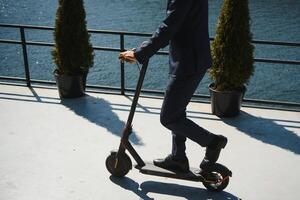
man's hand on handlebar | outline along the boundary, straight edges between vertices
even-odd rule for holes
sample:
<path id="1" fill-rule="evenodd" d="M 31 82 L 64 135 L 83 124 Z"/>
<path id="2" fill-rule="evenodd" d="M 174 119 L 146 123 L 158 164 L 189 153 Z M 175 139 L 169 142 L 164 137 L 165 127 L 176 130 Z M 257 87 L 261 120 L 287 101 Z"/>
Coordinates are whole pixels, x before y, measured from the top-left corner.
<path id="1" fill-rule="evenodd" d="M 119 58 L 123 63 L 125 61 L 131 64 L 135 63 L 136 61 L 136 59 L 134 55 L 134 51 L 133 50 L 130 50 L 120 53 Z"/>

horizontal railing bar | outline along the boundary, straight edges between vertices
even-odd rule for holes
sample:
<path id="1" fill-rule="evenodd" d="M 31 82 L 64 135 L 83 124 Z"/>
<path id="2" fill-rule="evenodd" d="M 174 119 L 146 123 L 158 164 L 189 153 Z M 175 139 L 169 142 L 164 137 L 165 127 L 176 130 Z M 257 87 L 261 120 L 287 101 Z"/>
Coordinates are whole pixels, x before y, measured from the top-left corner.
<path id="1" fill-rule="evenodd" d="M 267 63 L 280 64 L 299 65 L 300 65 L 300 61 L 292 60 L 287 60 L 271 59 L 259 58 L 255 58 L 254 61 L 256 62 Z M 95 50 L 108 51 L 117 52 L 121 52 L 121 49 L 119 48 L 102 47 L 98 46 L 93 46 L 94 51 Z M 44 42 L 38 42 L 28 41 L 24 44 L 28 45 L 43 46 L 54 46 L 54 43 Z M 0 39 L 0 43 L 15 44 L 21 44 L 21 41 L 17 40 L 6 40 Z M 157 55 L 168 55 L 170 54 L 166 51 L 160 51 L 155 54 Z"/>
<path id="2" fill-rule="evenodd" d="M 274 45 L 287 46 L 296 47 L 300 47 L 300 43 L 296 42 L 292 42 L 280 41 L 275 41 L 259 40 L 253 40 L 251 41 L 255 44 L 263 44 Z"/>
<path id="3" fill-rule="evenodd" d="M 293 106 L 300 107 L 300 103 L 293 102 L 277 101 L 272 100 L 272 101 L 267 100 L 251 99 L 246 98 L 242 101 L 244 102 L 251 103 L 270 104 L 279 105 L 289 106 Z M 155 90 L 144 89 L 142 90 L 144 93 L 148 93 L 162 95 L 165 93 L 163 91 Z M 209 99 L 210 97 L 210 95 L 200 94 L 196 94 L 192 96 L 195 98 L 200 98 Z M 135 89 L 133 88 L 126 88 L 126 91 L 129 92 L 135 92 Z"/>
<path id="4" fill-rule="evenodd" d="M 148 37 L 152 36 L 152 34 L 148 33 L 133 32 L 119 31 L 103 30 L 88 29 L 88 32 L 91 33 L 102 34 L 119 35 L 133 36 Z"/>
<path id="5" fill-rule="evenodd" d="M 118 91 L 118 92 L 122 89 L 120 87 L 110 86 L 99 85 L 95 85 L 87 84 L 88 89 L 89 88 L 96 89 L 102 89 L 109 90 Z"/>
<path id="6" fill-rule="evenodd" d="M 159 95 L 163 96 L 164 95 L 164 91 L 158 90 L 142 89 L 143 94 L 144 93 L 147 93 Z M 193 97 L 198 98 L 204 98 L 206 99 L 211 97 L 209 95 L 201 94 L 194 94 Z M 129 92 L 135 92 L 135 89 L 133 88 L 126 88 L 126 91 Z"/>
<path id="7" fill-rule="evenodd" d="M 0 27 L 15 28 L 19 28 L 32 29 L 47 30 L 54 30 L 54 27 L 44 26 L 33 25 L 17 24 L 6 24 L 0 23 Z"/>
<path id="8" fill-rule="evenodd" d="M 5 80 L 20 81 L 26 81 L 26 79 L 24 78 L 19 77 L 5 76 L 0 76 L 0 79 Z"/>
<path id="9" fill-rule="evenodd" d="M 121 49 L 119 48 L 102 47 L 99 46 L 93 46 L 93 49 L 96 50 L 106 51 L 121 52 Z M 54 46 L 54 43 L 44 42 L 40 42 L 26 41 L 26 45 L 43 46 Z M 19 40 L 16 40 L 0 39 L 0 43 L 15 44 L 21 44 L 23 43 Z M 156 54 L 159 55 L 168 55 L 168 52 L 160 51 Z"/>
<path id="10" fill-rule="evenodd" d="M 21 44 L 23 43 L 19 40 L 14 40 L 4 39 L 0 39 L 0 43 L 14 44 Z"/>
<path id="11" fill-rule="evenodd" d="M 7 76 L 0 76 L 0 80 L 4 80 L 19 81 L 26 81 L 26 78 L 17 77 Z M 54 81 L 41 80 L 31 79 L 32 84 L 33 83 L 48 84 L 56 84 L 56 82 Z"/>
<path id="12" fill-rule="evenodd" d="M 257 62 L 266 63 L 281 64 L 297 65 L 300 65 L 300 61 L 292 60 L 287 60 L 271 59 L 259 58 L 255 58 L 254 61 Z"/>
<path id="13" fill-rule="evenodd" d="M 104 30 L 88 29 L 88 32 L 93 33 L 104 34 L 119 35 L 121 34 L 131 36 L 139 36 L 148 37 L 152 35 L 153 34 L 147 33 L 134 32 L 118 31 Z M 0 27 L 15 28 L 35 29 L 40 30 L 54 30 L 54 27 L 44 26 L 27 25 L 19 24 L 6 24 L 0 23 Z"/>
<path id="14" fill-rule="evenodd" d="M 273 104 L 264 105 L 244 104 L 243 102 L 243 107 L 257 108 L 260 109 L 269 109 L 286 111 L 299 112 L 300 112 L 300 107 L 290 107 L 292 106 L 284 107 L 275 107 L 271 105 Z M 94 91 L 92 87 L 88 87 L 86 90 L 88 92 L 96 93 L 111 94 L 120 95 L 119 88 L 118 88 L 115 90 L 113 90 L 105 86 L 102 88 L 95 88 L 96 90 L 95 89 Z M 52 82 L 54 83 L 46 85 L 33 85 L 33 87 L 40 88 L 54 89 L 56 90 L 57 88 L 52 86 L 56 83 Z M 151 94 L 144 93 L 140 95 L 142 96 L 140 97 L 147 98 L 156 98 L 161 99 L 164 97 L 160 95 L 158 96 L 154 94 L 153 95 Z M 23 83 L 7 82 L 1 82 L 0 80 L 0 84 L 10 85 L 17 86 L 22 86 L 27 87 L 26 83 L 22 84 Z M 202 98 L 201 100 L 192 98 L 191 102 L 202 103 L 210 103 L 209 99 L 204 99 Z M 135 93 L 126 94 L 126 95 L 131 96 L 135 95 L 133 94 Z M 25 82 L 26 82 L 25 78 L 24 81 Z"/>
<path id="15" fill-rule="evenodd" d="M 159 51 L 155 54 L 158 55 L 169 55 L 169 52 L 165 51 Z"/>
<path id="16" fill-rule="evenodd" d="M 95 50 L 102 51 L 108 51 L 117 52 L 121 52 L 121 49 L 119 48 L 115 48 L 105 47 L 93 46 L 94 51 Z"/>
<path id="17" fill-rule="evenodd" d="M 87 84 L 86 87 L 89 88 L 100 89 L 109 90 L 116 91 L 120 91 L 120 88 L 116 87 L 109 86 L 95 85 L 91 85 Z M 43 84 L 56 85 L 56 82 L 54 81 L 48 81 L 33 79 L 31 79 L 31 82 L 34 83 L 39 84 Z"/>
<path id="18" fill-rule="evenodd" d="M 93 33 L 102 34 L 121 35 L 119 34 L 130 36 L 134 36 L 149 37 L 153 35 L 150 33 L 131 32 L 123 31 L 118 31 L 104 30 L 88 29 L 88 32 Z M 15 28 L 35 29 L 40 30 L 54 30 L 54 27 L 44 26 L 27 25 L 19 24 L 6 24 L 0 23 L 0 27 Z M 298 42 L 292 42 L 280 41 L 276 41 L 258 40 L 254 39 L 253 41 L 252 39 L 252 43 L 257 44 L 261 44 L 276 45 L 285 46 L 300 47 L 300 43 Z M 211 37 L 210 40 L 212 40 L 215 38 Z"/>
<path id="19" fill-rule="evenodd" d="M 296 107 L 300 107 L 300 103 L 294 102 L 277 101 L 273 100 L 269 100 L 251 99 L 246 98 L 242 100 L 244 101 L 242 102 L 249 103 L 255 103 L 271 105 L 291 106 Z M 91 85 L 87 84 L 88 89 L 89 88 L 110 90 L 119 91 L 120 91 L 120 88 L 118 87 L 109 86 L 95 85 Z M 43 80 L 31 79 L 31 83 L 46 84 L 54 85 L 57 83 L 54 81 L 49 81 Z M 27 81 L 26 80 L 25 78 L 14 77 L 4 76 L 0 76 L 0 79 L 5 80 L 23 81 Z M 162 95 L 164 94 L 164 92 L 160 90 L 157 90 L 143 89 L 142 92 L 145 93 L 155 94 Z M 201 94 L 196 94 L 192 97 L 198 98 L 202 98 L 209 99 L 210 97 L 209 95 Z M 130 92 L 135 92 L 135 89 L 133 88 L 126 88 L 125 91 Z"/>
<path id="20" fill-rule="evenodd" d="M 291 106 L 293 106 L 300 107 L 300 103 L 294 102 L 278 101 L 273 100 L 271 101 L 273 105 Z M 268 104 L 271 102 L 267 100 L 253 99 L 246 98 L 242 100 L 245 102 L 252 103 L 266 104 Z"/>
<path id="21" fill-rule="evenodd" d="M 153 34 L 147 33 L 134 32 L 118 31 L 104 30 L 88 29 L 88 32 L 92 33 L 103 34 L 119 35 L 121 34 L 131 36 L 137 36 L 148 37 L 152 35 Z M 44 26 L 27 25 L 17 24 L 4 24 L 0 23 L 0 27 L 15 28 L 35 29 L 38 30 L 54 30 L 54 27 Z"/>
<path id="22" fill-rule="evenodd" d="M 102 89 L 111 90 L 120 91 L 120 88 L 119 87 L 107 86 L 97 85 L 93 85 L 87 84 L 87 87 L 97 89 Z M 19 81 L 24 81 L 25 83 L 26 79 L 24 78 L 17 77 L 5 76 L 0 76 L 0 80 L 4 80 Z M 31 81 L 32 83 L 43 84 L 55 85 L 57 83 L 54 81 L 41 80 L 35 79 L 31 79 Z"/>
<path id="23" fill-rule="evenodd" d="M 51 47 L 54 46 L 54 43 L 44 42 L 38 42 L 28 41 L 27 40 L 26 45 L 41 46 L 47 46 Z"/>

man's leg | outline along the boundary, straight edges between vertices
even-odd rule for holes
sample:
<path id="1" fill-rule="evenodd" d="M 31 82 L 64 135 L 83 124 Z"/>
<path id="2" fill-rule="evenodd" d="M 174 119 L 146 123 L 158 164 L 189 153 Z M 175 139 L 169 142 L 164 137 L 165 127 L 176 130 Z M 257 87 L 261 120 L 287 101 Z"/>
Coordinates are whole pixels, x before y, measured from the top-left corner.
<path id="1" fill-rule="evenodd" d="M 155 165 L 163 168 L 172 169 L 176 169 L 185 172 L 189 172 L 189 163 L 185 153 L 185 145 L 186 137 L 196 142 L 202 146 L 205 147 L 214 139 L 214 135 L 206 130 L 202 128 L 192 121 L 186 118 L 186 108 L 192 97 L 199 83 L 203 77 L 206 71 L 201 72 L 203 73 L 196 74 L 192 76 L 181 78 L 174 76 L 170 77 L 169 83 L 166 92 L 161 111 L 161 123 L 166 127 L 172 131 L 173 140 L 172 147 L 172 154 L 163 159 L 157 159 L 153 161 Z"/>
<path id="2" fill-rule="evenodd" d="M 158 159 L 154 160 L 154 164 L 163 168 L 172 169 L 178 169 L 184 172 L 188 172 L 189 168 L 188 158 L 185 155 L 185 145 L 186 137 L 194 141 L 203 147 L 206 147 L 206 152 L 205 157 L 201 163 L 200 168 L 204 169 L 208 165 L 216 162 L 219 156 L 221 149 L 225 147 L 227 140 L 224 136 L 215 135 L 204 129 L 186 117 L 186 108 L 192 97 L 199 83 L 202 79 L 205 73 L 204 70 L 203 72 L 193 76 L 181 78 L 175 76 L 171 77 L 166 91 L 161 113 L 161 123 L 166 127 L 172 131 L 173 139 L 172 154 L 163 159 Z"/>
<path id="3" fill-rule="evenodd" d="M 195 123 L 186 117 L 186 108 L 205 73 L 205 71 L 188 77 L 177 77 L 175 76 L 171 77 L 166 91 L 164 100 L 161 111 L 161 123 L 166 127 L 171 130 L 173 134 L 179 135 L 179 138 L 186 137 L 196 142 L 200 145 L 204 147 L 208 146 L 214 138 L 214 134 L 213 134 L 199 126 Z M 174 148 L 176 153 L 184 156 L 184 152 L 178 152 L 186 149 L 184 148 L 177 148 L 181 146 L 184 147 L 182 144 L 184 140 L 175 140 Z"/>
<path id="4" fill-rule="evenodd" d="M 176 158 L 181 159 L 186 157 L 186 153 L 185 152 L 186 148 L 185 144 L 186 140 L 186 137 L 181 134 L 176 133 L 172 132 L 172 155 Z"/>

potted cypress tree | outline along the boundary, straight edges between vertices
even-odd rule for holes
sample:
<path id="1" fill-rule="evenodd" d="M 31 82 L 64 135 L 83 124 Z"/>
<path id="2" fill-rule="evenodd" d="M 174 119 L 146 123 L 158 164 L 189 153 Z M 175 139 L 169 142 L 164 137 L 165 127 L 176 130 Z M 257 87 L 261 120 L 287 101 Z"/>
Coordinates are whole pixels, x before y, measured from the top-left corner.
<path id="1" fill-rule="evenodd" d="M 250 31 L 250 18 L 249 13 L 248 0 L 224 0 L 221 10 L 217 27 L 215 39 L 212 43 L 212 66 L 209 71 L 210 76 L 214 82 L 209 86 L 211 97 L 212 113 L 218 116 L 225 117 L 232 117 L 236 116 L 240 113 L 240 109 L 243 97 L 246 90 L 245 84 L 247 84 L 254 71 L 253 60 L 253 55 L 254 47 L 251 43 L 252 37 Z"/>
<path id="2" fill-rule="evenodd" d="M 83 96 L 85 91 L 86 79 L 89 69 L 89 68 L 93 66 L 93 62 L 94 54 L 92 46 L 90 42 L 90 37 L 86 27 L 86 17 L 83 0 L 58 0 L 58 6 L 56 15 L 54 35 L 55 45 L 54 49 L 52 50 L 52 54 L 56 67 L 54 73 L 59 92 L 60 98 L 73 98 Z"/>

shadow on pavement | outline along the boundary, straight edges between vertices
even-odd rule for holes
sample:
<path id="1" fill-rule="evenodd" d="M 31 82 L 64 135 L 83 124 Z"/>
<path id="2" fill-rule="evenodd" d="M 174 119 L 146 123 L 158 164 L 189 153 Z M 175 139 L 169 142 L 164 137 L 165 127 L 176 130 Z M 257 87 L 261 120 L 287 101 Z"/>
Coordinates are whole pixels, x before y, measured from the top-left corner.
<path id="1" fill-rule="evenodd" d="M 109 132 L 115 135 L 121 136 L 121 133 L 125 125 L 125 123 L 121 120 L 119 118 L 116 113 L 114 113 L 112 108 L 111 103 L 103 99 L 94 97 L 87 95 L 81 98 L 71 99 L 64 99 L 60 102 L 71 110 L 76 114 L 99 126 L 106 128 Z M 130 137 L 130 141 L 137 145 L 143 145 L 143 143 L 139 137 L 134 133 Z"/>
<path id="2" fill-rule="evenodd" d="M 151 200 L 155 199 L 150 197 L 146 194 L 150 193 L 154 193 L 173 196 L 179 197 L 183 197 L 184 199 L 193 200 L 239 200 L 239 198 L 229 193 L 224 191 L 219 193 L 211 192 L 205 189 L 201 188 L 181 185 L 177 184 L 169 183 L 165 183 L 153 181 L 147 181 L 142 183 L 141 185 L 133 180 L 127 177 L 121 178 L 110 176 L 110 180 L 121 187 L 125 189 L 133 192 L 143 200 Z M 201 184 L 200 182 L 195 184 Z"/>
<path id="3" fill-rule="evenodd" d="M 287 127 L 296 128 L 300 128 L 300 126 L 298 127 L 286 125 L 281 125 L 275 122 L 275 120 L 276 119 L 270 119 L 259 117 L 257 117 L 245 112 L 241 112 L 239 117 L 233 118 L 222 119 L 223 122 L 231 126 L 235 127 L 242 132 L 256 139 L 268 144 L 274 145 L 281 148 L 288 150 L 296 154 L 300 154 L 300 138 L 297 134 L 292 131 L 288 130 Z M 284 123 L 289 121 L 283 120 Z M 280 120 L 276 120 L 277 121 L 281 121 Z"/>
<path id="4" fill-rule="evenodd" d="M 124 189 L 130 191 L 134 193 L 138 196 L 143 200 L 154 200 L 154 198 L 150 198 L 146 193 L 139 188 L 139 183 L 138 183 L 131 179 L 127 177 L 119 178 L 112 176 L 110 176 L 110 180 L 117 185 L 118 185 Z"/>

